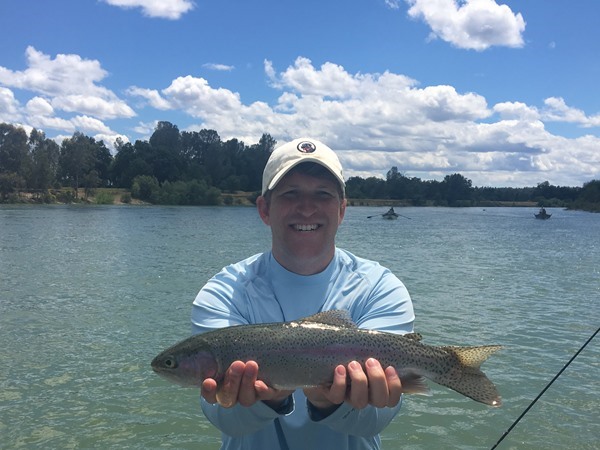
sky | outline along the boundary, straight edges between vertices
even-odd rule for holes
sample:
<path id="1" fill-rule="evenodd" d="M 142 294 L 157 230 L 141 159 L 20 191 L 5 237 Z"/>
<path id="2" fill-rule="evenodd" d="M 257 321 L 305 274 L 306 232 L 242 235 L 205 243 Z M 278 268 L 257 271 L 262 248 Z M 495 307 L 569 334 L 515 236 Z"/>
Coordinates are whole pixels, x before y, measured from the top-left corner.
<path id="1" fill-rule="evenodd" d="M 59 143 L 77 131 L 103 141 L 113 151 L 117 137 L 126 142 L 148 140 L 159 121 L 169 121 L 183 131 L 216 130 L 223 141 L 235 138 L 251 146 L 266 132 L 280 144 L 299 137 L 311 137 L 325 143 L 338 153 L 347 179 L 352 176 L 385 178 L 392 166 L 406 176 L 438 181 L 457 172 L 471 180 L 474 186 L 511 187 L 535 186 L 545 181 L 557 186 L 577 186 L 600 177 L 600 1 L 596 0 L 331 0 L 0 0 L 0 121 L 44 132 Z"/>

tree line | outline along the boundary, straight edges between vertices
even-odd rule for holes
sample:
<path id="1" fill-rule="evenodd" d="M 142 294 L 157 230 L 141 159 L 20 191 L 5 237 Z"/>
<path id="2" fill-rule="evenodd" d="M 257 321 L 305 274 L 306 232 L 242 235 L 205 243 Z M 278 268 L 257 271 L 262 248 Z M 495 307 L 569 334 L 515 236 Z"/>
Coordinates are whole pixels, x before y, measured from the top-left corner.
<path id="1" fill-rule="evenodd" d="M 180 131 L 176 125 L 163 121 L 158 123 L 149 140 L 138 140 L 134 143 L 116 140 L 114 156 L 103 142 L 77 132 L 59 144 L 45 136 L 43 131 L 33 129 L 29 134 L 22 128 L 6 123 L 0 123 L 0 202 L 17 202 L 22 191 L 31 192 L 39 202 L 68 201 L 79 201 L 81 189 L 85 198 L 99 188 L 115 187 L 129 190 L 132 196 L 151 203 L 201 205 L 222 203 L 224 192 L 247 191 L 252 200 L 260 193 L 263 168 L 277 142 L 268 134 L 264 133 L 257 144 L 248 145 L 236 139 L 222 141 L 217 131 L 204 129 L 197 132 Z M 365 199 L 384 199 L 409 205 L 469 206 L 506 203 L 534 202 L 548 206 L 564 206 L 590 210 L 600 210 L 600 180 L 593 180 L 580 187 L 553 186 L 545 180 L 534 187 L 510 188 L 474 187 L 471 181 L 458 173 L 446 176 L 442 181 L 428 180 L 406 176 L 393 166 L 387 173 L 385 179 L 374 177 L 352 177 L 347 180 L 347 196 L 354 201 Z"/>

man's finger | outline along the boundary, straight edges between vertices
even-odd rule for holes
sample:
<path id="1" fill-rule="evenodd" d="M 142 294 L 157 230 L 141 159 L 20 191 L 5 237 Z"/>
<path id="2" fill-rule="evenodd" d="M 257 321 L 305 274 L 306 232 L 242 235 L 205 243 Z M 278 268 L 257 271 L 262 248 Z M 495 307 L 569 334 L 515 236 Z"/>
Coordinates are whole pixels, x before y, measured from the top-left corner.
<path id="1" fill-rule="evenodd" d="M 257 380 L 258 372 L 258 367 L 257 363 L 253 361 L 246 362 L 246 364 L 241 381 L 238 397 L 238 402 L 242 405 L 247 407 L 250 406 L 256 402 L 257 396 L 255 388 L 255 384 Z"/>
<path id="2" fill-rule="evenodd" d="M 225 408 L 229 408 L 236 405 L 241 381 L 245 366 L 244 362 L 238 361 L 234 361 L 226 372 L 222 386 L 216 393 L 216 398 L 219 404 Z"/>
<path id="3" fill-rule="evenodd" d="M 399 402 L 401 398 L 402 392 L 402 386 L 401 381 L 399 377 L 395 368 L 390 366 L 385 369 L 385 374 L 386 376 L 389 394 L 388 402 L 387 406 L 392 407 L 396 406 Z"/>
<path id="4" fill-rule="evenodd" d="M 204 399 L 209 403 L 214 404 L 217 402 L 216 396 L 217 388 L 217 384 L 215 380 L 210 378 L 208 378 L 203 381 L 201 388 L 201 394 Z"/>
<path id="5" fill-rule="evenodd" d="M 368 380 L 368 390 L 369 392 L 368 403 L 376 407 L 381 408 L 388 406 L 389 393 L 386 375 L 379 362 L 373 358 L 369 358 L 365 363 L 366 373 Z"/>
<path id="6" fill-rule="evenodd" d="M 336 404 L 340 404 L 345 401 L 347 389 L 347 370 L 342 364 L 336 367 L 334 373 L 334 377 L 331 388 L 327 394 L 327 398 L 331 403 Z"/>
<path id="7" fill-rule="evenodd" d="M 349 401 L 355 408 L 360 409 L 366 407 L 369 401 L 368 379 L 360 363 L 353 361 L 348 366 L 348 372 L 351 382 L 350 388 Z"/>

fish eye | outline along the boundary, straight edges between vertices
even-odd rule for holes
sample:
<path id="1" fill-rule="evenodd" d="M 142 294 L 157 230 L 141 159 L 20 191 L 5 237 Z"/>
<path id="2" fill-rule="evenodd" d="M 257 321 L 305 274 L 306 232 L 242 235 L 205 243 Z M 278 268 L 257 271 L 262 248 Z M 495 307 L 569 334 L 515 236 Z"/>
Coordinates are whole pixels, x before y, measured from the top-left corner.
<path id="1" fill-rule="evenodd" d="M 175 358 L 172 356 L 167 356 L 164 360 L 163 362 L 165 367 L 171 369 L 173 369 L 177 367 L 177 363 Z"/>

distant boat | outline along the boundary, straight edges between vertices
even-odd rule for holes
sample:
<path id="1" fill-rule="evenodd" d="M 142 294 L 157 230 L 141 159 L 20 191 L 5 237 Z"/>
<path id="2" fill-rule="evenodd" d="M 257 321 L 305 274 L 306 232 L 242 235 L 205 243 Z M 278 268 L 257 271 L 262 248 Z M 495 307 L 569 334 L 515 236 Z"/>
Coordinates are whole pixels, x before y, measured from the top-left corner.
<path id="1" fill-rule="evenodd" d="M 392 206 L 386 213 L 382 214 L 382 218 L 389 220 L 394 220 L 398 218 L 400 216 L 394 210 L 394 209 Z"/>
<path id="2" fill-rule="evenodd" d="M 542 206 L 537 214 L 534 214 L 536 219 L 546 220 L 550 218 L 552 215 L 553 214 L 548 214 L 543 206 Z"/>
<path id="3" fill-rule="evenodd" d="M 395 212 L 393 207 L 391 207 L 386 213 L 367 216 L 368 219 L 375 217 L 381 216 L 384 219 L 390 220 L 394 220 L 398 218 L 398 217 L 402 217 L 407 219 L 411 219 L 411 218 Z"/>

